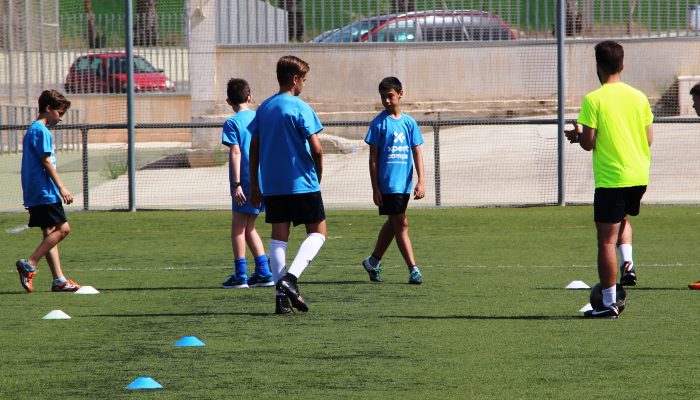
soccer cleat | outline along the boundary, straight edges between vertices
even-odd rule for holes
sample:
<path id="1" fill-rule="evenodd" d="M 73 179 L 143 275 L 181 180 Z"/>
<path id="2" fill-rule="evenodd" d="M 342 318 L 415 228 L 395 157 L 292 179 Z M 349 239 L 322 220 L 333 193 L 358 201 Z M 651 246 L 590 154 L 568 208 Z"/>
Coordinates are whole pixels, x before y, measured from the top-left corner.
<path id="1" fill-rule="evenodd" d="M 698 282 L 692 283 L 688 285 L 689 289 L 694 290 L 700 290 L 700 281 L 696 281 Z"/>
<path id="2" fill-rule="evenodd" d="M 637 283 L 636 271 L 633 265 L 629 262 L 625 262 L 621 267 L 621 273 L 620 284 L 623 286 L 635 286 Z"/>
<path id="3" fill-rule="evenodd" d="M 293 313 L 293 309 L 292 309 L 288 298 L 284 295 L 277 295 L 275 302 L 275 314 L 284 315 Z"/>
<path id="4" fill-rule="evenodd" d="M 297 285 L 296 286 L 297 277 L 289 273 L 288 273 L 277 282 L 276 289 L 280 292 L 284 294 L 289 300 L 292 306 L 298 310 L 303 312 L 307 312 L 309 308 L 300 294 Z"/>
<path id="5" fill-rule="evenodd" d="M 244 288 L 248 288 L 248 278 L 244 276 L 240 277 L 236 277 L 235 275 L 232 275 L 222 284 L 223 288 L 232 289 L 230 288 L 237 289 Z"/>
<path id="6" fill-rule="evenodd" d="M 584 313 L 584 317 L 589 318 L 598 318 L 617 319 L 621 311 L 619 304 L 613 304 L 613 305 L 599 309 L 588 310 Z M 624 309 L 624 305 L 622 305 L 622 309 Z"/>
<path id="7" fill-rule="evenodd" d="M 20 283 L 26 291 L 30 293 L 33 292 L 33 278 L 36 273 L 36 269 L 24 259 L 21 259 L 16 262 L 16 267 L 19 274 Z"/>
<path id="8" fill-rule="evenodd" d="M 381 263 L 376 266 L 377 267 L 372 267 L 369 261 L 369 257 L 364 260 L 363 259 L 362 265 L 367 272 L 369 276 L 370 281 L 375 282 L 382 282 L 381 275 Z"/>
<path id="9" fill-rule="evenodd" d="M 74 292 L 81 288 L 81 285 L 80 285 L 69 279 L 59 284 L 53 284 L 51 288 L 52 293 L 53 292 Z"/>
<path id="10" fill-rule="evenodd" d="M 248 279 L 248 287 L 269 287 L 274 286 L 274 282 L 271 275 L 267 276 L 261 276 L 254 272 Z"/>
<path id="11" fill-rule="evenodd" d="M 417 269 L 412 272 L 411 272 L 408 283 L 411 284 L 415 284 L 419 285 L 423 282 L 421 273 Z"/>

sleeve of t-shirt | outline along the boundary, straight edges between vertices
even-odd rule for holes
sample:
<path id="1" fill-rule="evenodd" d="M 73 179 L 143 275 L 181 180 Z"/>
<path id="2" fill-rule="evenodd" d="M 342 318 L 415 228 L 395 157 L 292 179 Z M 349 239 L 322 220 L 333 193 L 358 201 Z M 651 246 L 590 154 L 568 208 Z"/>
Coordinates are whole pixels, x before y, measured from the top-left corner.
<path id="1" fill-rule="evenodd" d="M 377 125 L 371 125 L 368 131 L 364 140 L 366 143 L 372 146 L 376 147 L 380 147 L 379 141 L 380 137 L 379 132 L 379 126 Z"/>
<path id="2" fill-rule="evenodd" d="M 248 129 L 252 137 L 258 136 L 259 134 L 258 125 L 258 120 L 260 113 L 256 113 L 256 114 L 252 120 L 248 127 Z"/>
<path id="3" fill-rule="evenodd" d="M 594 129 L 598 129 L 597 109 L 597 105 L 591 100 L 589 96 L 585 96 L 581 108 L 578 118 L 578 123 L 582 124 Z"/>
<path id="4" fill-rule="evenodd" d="M 222 144 L 227 146 L 238 145 L 238 141 L 236 133 L 238 132 L 238 128 L 236 123 L 231 119 L 227 119 L 223 126 L 222 135 Z"/>
<path id="5" fill-rule="evenodd" d="M 53 138 L 51 132 L 47 129 L 40 129 L 38 133 L 40 136 L 40 149 L 42 157 L 53 152 Z"/>
<path id="6" fill-rule="evenodd" d="M 299 108 L 298 120 L 299 128 L 301 132 L 303 137 L 306 138 L 323 130 L 323 127 L 315 112 L 308 106 L 306 105 Z"/>
<path id="7" fill-rule="evenodd" d="M 416 121 L 415 120 L 411 120 L 410 129 L 411 129 L 410 136 L 411 144 L 411 148 L 414 148 L 418 146 L 423 144 L 424 142 L 420 129 Z"/>
<path id="8" fill-rule="evenodd" d="M 654 119 L 654 116 L 651 110 L 651 107 L 649 103 L 648 98 L 647 100 L 644 118 L 644 127 L 648 126 L 652 124 Z"/>

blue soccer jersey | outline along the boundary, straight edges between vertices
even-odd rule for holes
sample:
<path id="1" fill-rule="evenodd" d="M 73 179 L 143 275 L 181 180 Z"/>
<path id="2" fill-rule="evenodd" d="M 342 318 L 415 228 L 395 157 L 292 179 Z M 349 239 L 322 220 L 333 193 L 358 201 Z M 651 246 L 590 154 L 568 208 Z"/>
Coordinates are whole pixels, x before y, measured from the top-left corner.
<path id="1" fill-rule="evenodd" d="M 424 143 L 419 127 L 413 118 L 404 113 L 396 120 L 383 110 L 371 123 L 365 141 L 370 145 L 378 148 L 378 181 L 381 193 L 386 194 L 396 194 L 405 193 L 410 194 L 412 189 L 413 161 L 412 149 Z"/>
<path id="2" fill-rule="evenodd" d="M 241 153 L 240 166 L 240 183 L 244 193 L 250 195 L 250 183 L 249 154 L 251 134 L 250 135 L 249 126 L 257 113 L 251 110 L 242 110 L 226 120 L 223 126 L 222 135 L 222 144 L 227 146 L 238 145 Z M 232 195 L 234 194 L 233 181 L 233 167 L 230 159 L 229 162 L 229 173 L 230 191 Z"/>
<path id="3" fill-rule="evenodd" d="M 323 127 L 316 114 L 311 107 L 298 97 L 285 93 L 274 95 L 263 102 L 258 108 L 250 129 L 253 137 L 257 136 L 259 141 L 259 155 L 261 190 L 264 196 L 309 193 L 320 191 L 319 182 L 307 139 L 311 136 L 321 131 Z"/>
<path id="4" fill-rule="evenodd" d="M 23 141 L 23 149 L 21 175 L 24 205 L 26 207 L 57 203 L 61 201 L 60 193 L 55 183 L 48 174 L 43 165 L 43 158 L 49 156 L 54 168 L 56 167 L 53 138 L 52 134 L 48 128 L 42 123 L 38 121 L 34 121 L 30 126 L 24 136 Z"/>

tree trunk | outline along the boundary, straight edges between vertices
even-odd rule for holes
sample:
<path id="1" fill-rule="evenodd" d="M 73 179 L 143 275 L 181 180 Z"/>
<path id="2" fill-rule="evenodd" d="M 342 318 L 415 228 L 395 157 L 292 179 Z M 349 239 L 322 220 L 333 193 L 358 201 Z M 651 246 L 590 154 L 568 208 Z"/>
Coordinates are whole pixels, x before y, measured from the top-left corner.
<path id="1" fill-rule="evenodd" d="M 100 48 L 104 47 L 104 37 L 98 34 L 95 27 L 95 21 L 93 9 L 92 4 L 92 0 L 84 0 L 84 5 L 87 17 L 87 21 L 88 27 L 87 26 L 88 35 L 87 39 L 89 48 Z"/>
<path id="2" fill-rule="evenodd" d="M 415 0 L 391 0 L 392 13 L 405 13 L 411 11 L 415 11 Z M 444 9 L 447 10 L 447 6 L 445 1 L 440 1 Z"/>
<path id="3" fill-rule="evenodd" d="M 566 36 L 576 36 L 580 34 L 582 29 L 582 17 L 579 11 L 578 6 L 578 0 L 566 0 Z"/>
<path id="4" fill-rule="evenodd" d="M 288 14 L 288 34 L 289 40 L 294 41 L 294 40 L 301 41 L 303 40 L 304 24 L 304 15 L 302 10 L 299 6 L 299 0 L 281 0 L 282 7 Z"/>
<path id="5" fill-rule="evenodd" d="M 136 22 L 134 27 L 135 31 L 134 38 L 134 44 L 140 46 L 154 46 L 158 44 L 158 22 L 156 8 L 157 0 L 137 0 L 136 15 Z"/>

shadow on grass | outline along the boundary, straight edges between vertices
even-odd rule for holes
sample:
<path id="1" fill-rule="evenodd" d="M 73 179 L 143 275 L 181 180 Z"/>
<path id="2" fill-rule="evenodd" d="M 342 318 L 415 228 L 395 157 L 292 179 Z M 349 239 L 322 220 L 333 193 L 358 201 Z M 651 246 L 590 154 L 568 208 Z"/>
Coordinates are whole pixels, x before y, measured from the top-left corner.
<path id="1" fill-rule="evenodd" d="M 630 287 L 629 286 L 625 287 L 625 291 L 673 291 L 690 290 L 686 287 Z M 554 290 L 558 291 L 563 290 L 574 292 L 588 292 L 590 289 L 571 289 L 548 287 L 539 287 L 535 290 Z"/>
<path id="2" fill-rule="evenodd" d="M 129 287 L 121 288 L 102 288 L 98 289 L 102 292 L 119 291 L 150 291 L 173 290 L 223 290 L 224 288 L 217 286 L 210 286 L 206 287 L 139 287 L 127 288 Z"/>
<path id="3" fill-rule="evenodd" d="M 387 318 L 410 319 L 423 319 L 432 320 L 453 319 L 476 320 L 579 320 L 584 318 L 581 316 L 548 316 L 534 315 L 512 316 L 491 316 L 469 315 L 457 315 L 435 316 L 403 316 L 390 315 L 381 317 Z"/>
<path id="4" fill-rule="evenodd" d="M 186 317 L 193 316 L 197 317 L 204 316 L 249 316 L 253 317 L 262 316 L 271 316 L 275 315 L 274 313 L 234 312 L 185 312 L 181 313 L 153 313 L 131 314 L 93 314 L 95 315 L 85 314 L 79 316 L 84 317 L 107 318 L 141 318 L 145 317 L 149 318 L 158 317 Z"/>

